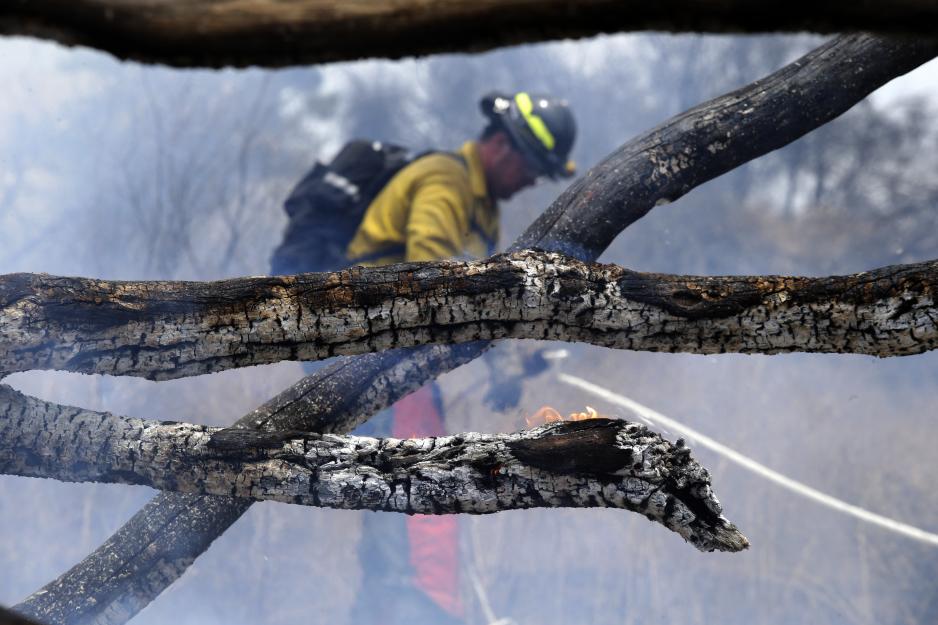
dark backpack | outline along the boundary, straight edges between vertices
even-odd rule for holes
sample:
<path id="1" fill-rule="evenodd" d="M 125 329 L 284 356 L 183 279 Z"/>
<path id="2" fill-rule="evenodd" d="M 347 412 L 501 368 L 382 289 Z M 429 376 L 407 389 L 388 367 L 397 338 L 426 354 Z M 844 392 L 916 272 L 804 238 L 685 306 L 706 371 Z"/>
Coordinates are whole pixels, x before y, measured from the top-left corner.
<path id="1" fill-rule="evenodd" d="M 412 160 L 407 149 L 399 146 L 363 140 L 355 140 L 346 144 L 329 164 L 317 163 L 292 191 L 284 205 L 289 221 L 282 241 L 273 254 L 271 260 L 271 275 L 278 275 L 339 270 L 347 266 L 346 250 L 360 224 L 369 205 L 393 176 Z"/>

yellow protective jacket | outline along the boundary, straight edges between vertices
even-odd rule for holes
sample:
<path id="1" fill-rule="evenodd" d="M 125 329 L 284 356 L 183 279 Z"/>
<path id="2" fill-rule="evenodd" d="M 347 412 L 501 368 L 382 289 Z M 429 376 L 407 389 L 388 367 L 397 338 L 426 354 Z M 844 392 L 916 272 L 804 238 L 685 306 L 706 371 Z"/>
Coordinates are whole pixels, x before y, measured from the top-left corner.
<path id="1" fill-rule="evenodd" d="M 353 265 L 380 265 L 404 261 L 426 261 L 465 256 L 481 258 L 493 254 L 497 240 L 499 223 L 497 206 L 488 196 L 484 175 L 476 143 L 471 141 L 464 144 L 457 153 L 461 160 L 442 153 L 434 153 L 418 159 L 398 172 L 367 208 L 362 222 L 347 249 L 347 257 Z"/>

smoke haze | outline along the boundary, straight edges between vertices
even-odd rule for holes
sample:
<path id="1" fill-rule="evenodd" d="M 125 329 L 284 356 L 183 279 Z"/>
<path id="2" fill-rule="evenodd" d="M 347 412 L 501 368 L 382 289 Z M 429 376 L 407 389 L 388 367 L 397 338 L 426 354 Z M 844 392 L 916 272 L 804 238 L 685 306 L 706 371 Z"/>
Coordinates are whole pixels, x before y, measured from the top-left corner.
<path id="1" fill-rule="evenodd" d="M 682 110 L 763 76 L 819 44 L 820 38 L 625 35 L 506 49 L 481 55 L 451 55 L 395 62 L 375 61 L 283 70 L 178 70 L 124 63 L 98 53 L 24 39 L 0 39 L 0 77 L 8 92 L 0 102 L 0 269 L 120 279 L 208 279 L 265 273 L 286 221 L 280 203 L 315 159 L 327 159 L 350 137 L 367 137 L 422 148 L 454 148 L 483 127 L 476 99 L 489 90 L 545 92 L 569 99 L 581 130 L 572 155 L 582 173 L 624 142 Z M 521 625 L 668 623 L 897 625 L 938 623 L 938 550 L 799 498 L 688 442 L 709 469 L 727 515 L 751 539 L 745 554 L 701 554 L 641 516 L 609 510 L 536 510 L 462 519 L 463 556 L 467 582 L 464 591 L 472 623 L 485 623 L 483 603 Z M 450 431 L 506 431 L 524 428 L 524 418 L 546 403 L 567 414 L 590 405 L 607 414 L 632 417 L 556 380 L 558 372 L 574 373 L 650 406 L 797 480 L 864 508 L 938 533 L 938 494 L 934 489 L 938 354 L 889 359 L 839 355 L 701 356 L 622 352 L 586 346 L 518 342 L 500 344 L 491 356 L 441 377 Z M 644 271 L 695 274 L 840 274 L 938 257 L 938 66 L 934 62 L 886 87 L 842 117 L 797 142 L 704 185 L 672 205 L 658 208 L 621 235 L 601 259 Z M 141 625 L 345 623 L 360 580 L 356 549 L 362 513 L 262 503 L 254 505 L 182 578 L 132 621 Z M 154 494 L 138 486 L 79 484 L 1 476 L 0 604 L 14 605 L 88 555 Z M 5 382 L 42 399 L 135 416 L 227 425 L 304 375 L 299 363 L 280 364 L 168 382 L 44 372 L 13 374 Z M 564 183 L 544 183 L 503 205 L 503 249 L 564 189 Z M 569 355 L 524 383 L 516 406 L 500 380 L 524 376 L 523 363 L 533 352 L 565 348 Z"/>

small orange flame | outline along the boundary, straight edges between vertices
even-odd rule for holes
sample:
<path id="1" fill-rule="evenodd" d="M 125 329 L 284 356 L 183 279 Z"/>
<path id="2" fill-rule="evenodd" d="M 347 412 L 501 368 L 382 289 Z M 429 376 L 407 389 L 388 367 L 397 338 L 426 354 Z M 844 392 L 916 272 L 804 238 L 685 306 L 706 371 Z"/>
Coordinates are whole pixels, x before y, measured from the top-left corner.
<path id="1" fill-rule="evenodd" d="M 528 428 L 536 427 L 548 423 L 563 421 L 578 421 L 601 418 L 607 418 L 598 413 L 593 407 L 586 406 L 586 412 L 576 412 L 572 413 L 565 419 L 557 410 L 550 406 L 543 406 L 531 416 L 525 419 Z"/>

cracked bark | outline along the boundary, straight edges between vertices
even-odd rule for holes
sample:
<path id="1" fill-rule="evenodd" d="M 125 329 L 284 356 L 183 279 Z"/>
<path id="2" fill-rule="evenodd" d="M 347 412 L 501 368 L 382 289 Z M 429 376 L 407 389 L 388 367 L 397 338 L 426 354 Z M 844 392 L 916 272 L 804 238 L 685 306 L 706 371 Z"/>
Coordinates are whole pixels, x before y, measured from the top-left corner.
<path id="1" fill-rule="evenodd" d="M 515 250 L 534 247 L 570 253 L 583 260 L 594 260 L 620 231 L 659 204 L 674 200 L 700 184 L 794 140 L 840 115 L 881 85 L 931 59 L 938 51 L 936 44 L 863 35 L 839 36 L 766 78 L 679 115 L 630 142 L 584 175 L 539 218 L 513 246 Z M 61 623 L 123 624 L 171 583 L 250 505 L 238 499 L 163 494 L 154 499 L 94 553 L 15 608 L 54 625 Z M 301 404 L 321 392 L 333 398 L 336 389 L 348 389 L 348 397 L 335 403 L 311 403 L 306 413 L 311 427 L 288 425 L 283 428 L 313 430 L 337 418 L 348 423 L 365 419 L 378 410 L 431 379 L 482 354 L 485 344 L 472 343 L 465 346 L 410 349 L 403 355 L 386 353 L 347 358 L 299 383 L 261 409 L 266 424 L 276 429 L 280 415 L 293 424 L 304 419 L 302 409 L 296 414 L 289 407 L 293 397 Z M 355 396 L 373 380 L 384 381 L 403 371 L 409 372 L 400 388 L 385 388 L 383 396 Z M 661 165 L 669 150 L 664 140 L 691 152 L 674 167 Z M 720 141 L 712 150 L 706 148 L 708 137 Z M 740 124 L 744 132 L 734 132 L 732 124 Z M 432 354 L 428 365 L 421 359 Z"/>
<path id="2" fill-rule="evenodd" d="M 0 384 L 0 400 L 6 410 L 0 426 L 0 473 L 80 482 L 89 481 L 143 485 L 182 493 L 215 495 L 344 509 L 366 509 L 413 514 L 486 514 L 506 510 L 539 507 L 615 507 L 637 512 L 677 533 L 701 551 L 738 551 L 749 546 L 745 538 L 722 515 L 722 508 L 711 490 L 709 473 L 693 459 L 683 441 L 673 444 L 639 424 L 607 419 L 552 424 L 512 434 L 461 434 L 443 437 L 401 440 L 286 431 L 264 432 L 122 417 L 43 402 Z"/>
<path id="3" fill-rule="evenodd" d="M 88 45 L 122 58 L 181 66 L 268 65 L 306 64 L 377 56 L 393 58 L 439 52 L 478 51 L 500 46 L 553 39 L 580 37 L 627 30 L 704 31 L 719 32 L 802 31 L 826 32 L 869 31 L 933 35 L 938 17 L 938 4 L 933 0 L 895 0 L 885 3 L 826 0 L 791 2 L 768 0 L 757 4 L 740 0 L 663 0 L 653 3 L 623 3 L 616 0 L 542 0 L 533 11 L 529 0 L 445 0 L 428 4 L 425 0 L 371 1 L 301 0 L 278 2 L 267 0 L 147 0 L 13 0 L 0 9 L 0 34 L 42 36 L 66 45 Z"/>
<path id="4" fill-rule="evenodd" d="M 934 300 L 938 279 L 938 261 L 884 268 L 844 277 L 811 278 L 774 276 L 706 277 L 643 274 L 611 265 L 587 264 L 560 254 L 526 251 L 475 262 L 414 263 L 293 277 L 249 278 L 208 283 L 119 282 L 20 274 L 0 278 L 0 371 L 11 372 L 42 368 L 166 379 L 287 360 L 311 360 L 429 344 L 452 344 L 506 338 L 522 338 L 585 342 L 620 349 L 708 354 L 732 352 L 771 354 L 798 351 L 898 356 L 921 353 L 938 346 L 938 314 Z"/>
<path id="5" fill-rule="evenodd" d="M 250 500 L 227 497 L 162 493 L 152 499 L 104 543 L 82 561 L 14 607 L 20 612 L 40 617 L 49 624 L 125 623 L 183 574 L 196 558 L 254 503 Z M 483 342 L 458 346 L 431 346 L 352 357 L 341 357 L 323 369 L 303 379 L 237 421 L 234 427 L 259 429 L 263 431 L 300 430 L 323 432 L 348 432 L 380 410 L 425 384 L 429 372 L 453 369 L 479 356 L 487 346 Z"/>

